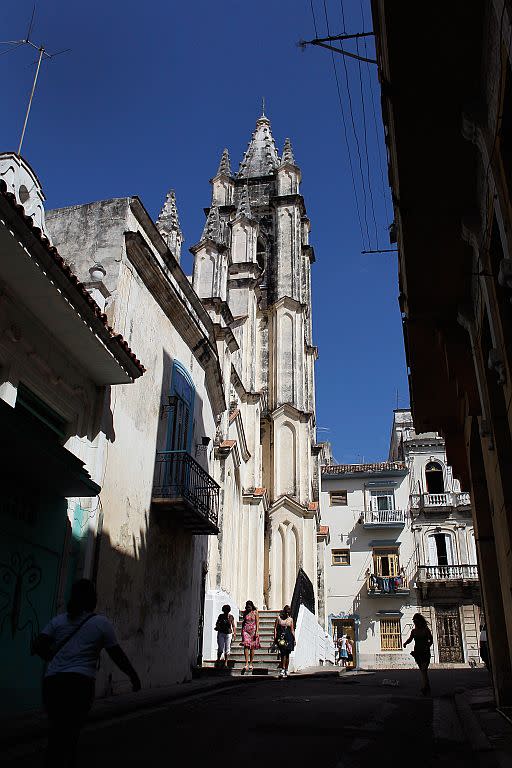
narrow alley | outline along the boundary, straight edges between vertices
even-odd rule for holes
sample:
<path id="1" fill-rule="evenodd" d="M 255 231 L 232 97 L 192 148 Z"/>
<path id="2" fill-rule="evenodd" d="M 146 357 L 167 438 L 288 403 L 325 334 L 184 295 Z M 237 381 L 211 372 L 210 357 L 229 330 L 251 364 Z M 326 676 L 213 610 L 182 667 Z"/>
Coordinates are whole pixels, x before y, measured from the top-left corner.
<path id="1" fill-rule="evenodd" d="M 246 768 L 265 765 L 320 765 L 326 768 L 353 768 L 376 765 L 449 766 L 453 768 L 500 764 L 496 762 L 481 762 L 481 755 L 467 731 L 473 727 L 460 710 L 455 697 L 466 688 L 484 691 L 490 685 L 486 670 L 444 669 L 431 671 L 433 698 L 423 698 L 418 693 L 418 674 L 412 670 L 350 673 L 338 677 L 334 670 L 311 677 L 296 676 L 286 680 L 253 676 L 243 683 L 203 693 L 91 724 L 82 734 L 79 766 L 154 766 L 167 759 L 172 764 L 184 761 L 189 765 L 219 768 L 237 760 Z M 34 768 L 41 765 L 43 741 L 18 746 L 2 759 L 3 765 L 12 768 Z"/>

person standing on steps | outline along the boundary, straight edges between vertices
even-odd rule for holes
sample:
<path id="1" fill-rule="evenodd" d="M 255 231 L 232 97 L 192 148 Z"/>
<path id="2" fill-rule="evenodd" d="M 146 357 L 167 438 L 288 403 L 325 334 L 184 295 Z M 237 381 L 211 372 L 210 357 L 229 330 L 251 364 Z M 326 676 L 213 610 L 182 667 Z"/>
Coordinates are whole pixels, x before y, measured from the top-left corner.
<path id="1" fill-rule="evenodd" d="M 425 695 L 429 695 L 431 691 L 428 675 L 428 669 L 431 657 L 431 647 L 433 643 L 433 639 L 431 631 L 423 615 L 417 612 L 413 617 L 414 626 L 408 639 L 404 644 L 404 649 L 413 639 L 415 643 L 414 651 L 411 654 L 415 660 L 420 670 L 422 682 L 421 692 Z"/>
<path id="2" fill-rule="evenodd" d="M 217 652 L 217 664 L 220 665 L 222 655 L 224 655 L 224 662 L 223 666 L 227 668 L 232 640 L 236 640 L 236 629 L 234 619 L 230 612 L 232 608 L 228 605 L 222 606 L 222 612 L 218 617 L 215 627 L 217 634 L 218 651 Z"/>
<path id="3" fill-rule="evenodd" d="M 244 648 L 245 662 L 245 666 L 242 670 L 242 675 L 249 671 L 253 671 L 254 651 L 261 647 L 259 635 L 259 614 L 253 602 L 249 600 L 246 603 L 244 611 L 241 630 L 242 640 L 242 644 Z"/>
<path id="4" fill-rule="evenodd" d="M 278 647 L 280 654 L 280 669 L 279 676 L 283 678 L 288 676 L 288 670 L 290 653 L 294 650 L 295 644 L 294 622 L 291 616 L 291 609 L 289 605 L 285 605 L 279 615 L 276 619 L 274 627 L 274 644 Z"/>
<path id="5" fill-rule="evenodd" d="M 94 613 L 97 597 L 94 585 L 89 579 L 81 579 L 73 584 L 66 613 L 58 615 L 52 619 L 33 643 L 32 652 L 48 662 L 43 683 L 43 701 L 49 720 L 48 746 L 45 763 L 46 768 L 72 768 L 76 767 L 78 741 L 80 733 L 93 702 L 97 664 L 102 648 L 106 650 L 112 660 L 130 679 L 133 691 L 139 691 L 141 687 L 140 679 L 118 642 L 113 626 L 105 616 Z"/>

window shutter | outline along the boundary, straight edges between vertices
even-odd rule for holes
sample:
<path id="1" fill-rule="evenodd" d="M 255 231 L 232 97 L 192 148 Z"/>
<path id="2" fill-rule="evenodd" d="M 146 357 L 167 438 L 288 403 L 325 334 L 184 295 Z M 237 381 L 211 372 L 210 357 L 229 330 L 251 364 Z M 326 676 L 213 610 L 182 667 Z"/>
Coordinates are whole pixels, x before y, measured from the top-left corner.
<path id="1" fill-rule="evenodd" d="M 437 549 L 436 544 L 435 538 L 432 534 L 428 538 L 428 553 L 429 565 L 438 565 Z"/>
<path id="2" fill-rule="evenodd" d="M 447 565 L 454 565 L 453 537 L 449 534 L 445 534 L 445 541 L 447 556 Z"/>

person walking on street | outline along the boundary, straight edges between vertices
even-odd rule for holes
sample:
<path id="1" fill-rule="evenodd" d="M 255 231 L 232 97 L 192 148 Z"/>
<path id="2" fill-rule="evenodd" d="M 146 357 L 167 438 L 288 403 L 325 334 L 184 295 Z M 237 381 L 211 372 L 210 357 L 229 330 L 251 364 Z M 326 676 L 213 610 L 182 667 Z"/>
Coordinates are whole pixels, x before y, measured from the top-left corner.
<path id="1" fill-rule="evenodd" d="M 231 608 L 228 604 L 222 607 L 222 613 L 218 616 L 215 628 L 217 632 L 217 642 L 218 646 L 217 657 L 217 664 L 220 665 L 222 655 L 224 655 L 224 662 L 223 666 L 227 668 L 232 640 L 236 640 L 236 629 L 234 618 L 230 613 Z"/>
<path id="2" fill-rule="evenodd" d="M 279 676 L 283 678 L 288 676 L 288 670 L 290 653 L 294 650 L 295 644 L 294 622 L 291 616 L 291 609 L 289 605 L 285 605 L 275 621 L 274 630 L 274 644 L 278 647 L 280 654 L 280 671 Z"/>
<path id="3" fill-rule="evenodd" d="M 347 635 L 344 633 L 338 642 L 339 653 L 339 657 L 340 663 L 342 667 L 346 667 L 348 658 L 347 641 Z"/>
<path id="4" fill-rule="evenodd" d="M 242 636 L 242 644 L 244 648 L 245 662 L 245 666 L 242 670 L 242 675 L 249 671 L 253 671 L 254 651 L 260 648 L 259 627 L 259 614 L 253 602 L 249 600 L 246 603 L 243 616 L 241 632 Z"/>
<path id="5" fill-rule="evenodd" d="M 420 670 L 422 682 L 421 692 L 425 695 L 429 695 L 431 691 L 428 675 L 428 668 L 430 663 L 431 655 L 430 649 L 433 643 L 433 639 L 431 631 L 423 615 L 416 613 L 413 617 L 414 626 L 408 639 L 404 644 L 404 649 L 413 639 L 415 644 L 414 650 L 411 654 L 415 660 Z"/>
<path id="6" fill-rule="evenodd" d="M 130 679 L 133 691 L 140 690 L 141 684 L 137 673 L 118 643 L 113 626 L 105 616 L 94 613 L 97 600 L 96 590 L 92 582 L 86 579 L 81 579 L 73 584 L 66 613 L 55 616 L 33 643 L 32 652 L 47 662 L 43 685 L 43 701 L 49 720 L 48 744 L 45 763 L 46 768 L 72 768 L 76 765 L 79 736 L 93 702 L 97 664 L 102 648 L 106 650 L 112 660 Z"/>

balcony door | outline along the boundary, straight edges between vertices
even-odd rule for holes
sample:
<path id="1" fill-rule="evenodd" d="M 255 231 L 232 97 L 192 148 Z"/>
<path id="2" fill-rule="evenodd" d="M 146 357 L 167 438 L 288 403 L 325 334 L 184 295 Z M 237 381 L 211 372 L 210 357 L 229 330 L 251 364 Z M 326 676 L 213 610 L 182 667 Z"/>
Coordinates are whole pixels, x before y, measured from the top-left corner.
<path id="1" fill-rule="evenodd" d="M 393 577 L 398 576 L 400 572 L 399 561 L 398 548 L 384 549 L 376 548 L 373 550 L 374 572 L 375 575 L 381 577 Z"/>
<path id="2" fill-rule="evenodd" d="M 166 451 L 186 451 L 190 453 L 192 444 L 195 389 L 190 376 L 182 364 L 175 360 L 173 364 L 170 389 L 172 404 L 169 411 L 167 428 Z"/>
<path id="3" fill-rule="evenodd" d="M 440 463 L 433 461 L 431 461 L 426 464 L 425 471 L 425 476 L 427 491 L 428 494 L 442 494 L 445 492 L 443 475 L 443 469 Z"/>
<path id="4" fill-rule="evenodd" d="M 429 565 L 434 566 L 448 566 L 454 564 L 454 559 L 453 540 L 451 534 L 442 532 L 429 535 L 428 538 L 428 551 Z"/>
<path id="5" fill-rule="evenodd" d="M 187 371 L 176 359 L 173 364 L 170 387 L 170 405 L 168 416 L 165 446 L 167 458 L 163 465 L 163 485 L 171 489 L 171 494 L 177 496 L 187 495 L 187 490 L 189 486 L 190 464 L 186 456 L 191 452 L 193 433 L 193 423 L 195 391 L 192 381 Z"/>

